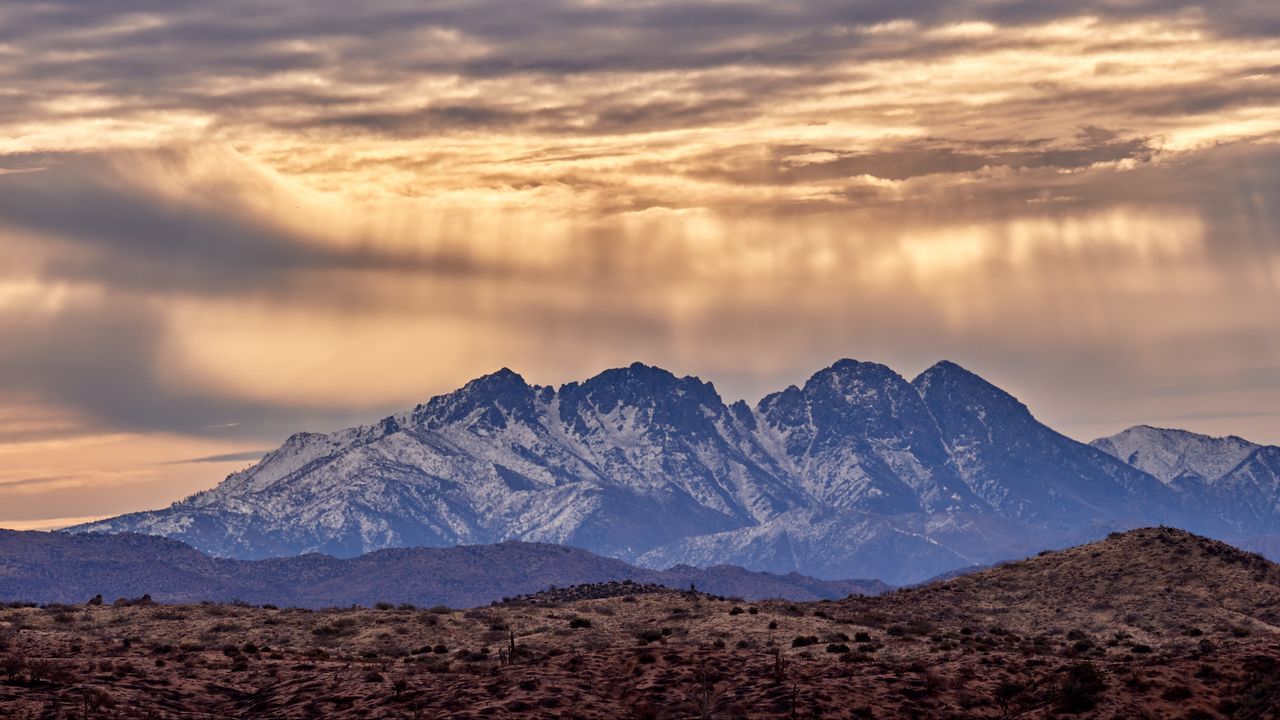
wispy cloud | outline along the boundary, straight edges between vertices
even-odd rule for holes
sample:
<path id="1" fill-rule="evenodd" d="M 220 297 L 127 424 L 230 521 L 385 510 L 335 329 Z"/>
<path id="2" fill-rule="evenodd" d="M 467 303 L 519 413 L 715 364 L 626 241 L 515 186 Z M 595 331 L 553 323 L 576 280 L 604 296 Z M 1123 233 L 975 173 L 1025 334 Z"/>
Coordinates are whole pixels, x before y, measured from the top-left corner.
<path id="1" fill-rule="evenodd" d="M 233 462 L 240 461 L 257 461 L 270 450 L 255 450 L 253 451 L 247 451 L 221 454 L 175 461 L 171 461 L 177 464 L 185 464 L 200 463 L 204 464 Z"/>
<path id="2" fill-rule="evenodd" d="M 87 516 L 45 518 L 32 520 L 0 519 L 0 529 L 20 531 L 43 531 L 58 530 L 77 525 L 96 521 L 111 516 L 107 515 L 91 515 Z"/>

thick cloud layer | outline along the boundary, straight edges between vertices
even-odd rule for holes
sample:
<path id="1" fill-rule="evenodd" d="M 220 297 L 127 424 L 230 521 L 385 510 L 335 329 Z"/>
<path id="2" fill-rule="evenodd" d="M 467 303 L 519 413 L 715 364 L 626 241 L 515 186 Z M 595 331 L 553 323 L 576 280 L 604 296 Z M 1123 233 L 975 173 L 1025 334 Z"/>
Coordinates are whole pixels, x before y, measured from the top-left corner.
<path id="1" fill-rule="evenodd" d="M 708 378 L 730 397 L 757 397 L 843 355 L 883 361 L 910 372 L 948 356 L 1013 389 L 1046 419 L 1083 438 L 1147 421 L 1280 442 L 1280 242 L 1280 12 L 1273 3 L 1107 2 L 419 2 L 29 2 L 0 7 L 0 507 L 22 508 L 22 520 L 91 515 L 73 489 L 131 486 L 130 502 L 168 501 L 220 466 L 175 462 L 198 456 L 230 464 L 298 429 L 327 429 L 401 408 L 504 364 L 554 383 L 641 358 Z"/>

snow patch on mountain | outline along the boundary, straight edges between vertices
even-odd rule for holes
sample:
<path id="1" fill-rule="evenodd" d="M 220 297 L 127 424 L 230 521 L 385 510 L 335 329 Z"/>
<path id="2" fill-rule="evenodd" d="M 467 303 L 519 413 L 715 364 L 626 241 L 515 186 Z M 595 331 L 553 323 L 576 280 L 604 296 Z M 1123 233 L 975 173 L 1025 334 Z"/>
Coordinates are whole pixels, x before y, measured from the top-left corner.
<path id="1" fill-rule="evenodd" d="M 1261 446 L 1235 436 L 1213 437 L 1181 430 L 1139 425 L 1111 436 L 1094 440 L 1091 445 L 1167 483 L 1189 477 L 1212 484 L 1224 477 Z"/>

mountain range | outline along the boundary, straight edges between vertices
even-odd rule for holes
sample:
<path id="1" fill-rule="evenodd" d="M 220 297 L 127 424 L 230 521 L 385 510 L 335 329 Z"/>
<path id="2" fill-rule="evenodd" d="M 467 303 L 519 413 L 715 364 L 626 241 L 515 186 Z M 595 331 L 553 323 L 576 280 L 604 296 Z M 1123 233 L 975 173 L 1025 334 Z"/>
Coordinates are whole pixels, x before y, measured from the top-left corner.
<path id="1" fill-rule="evenodd" d="M 382 602 L 423 606 L 474 607 L 555 587 L 624 582 L 686 590 L 692 587 L 714 595 L 752 600 L 767 598 L 808 601 L 884 592 L 890 588 L 876 580 L 821 580 L 796 574 L 777 575 L 728 566 L 701 568 L 679 566 L 661 570 L 643 568 L 562 545 L 517 542 L 445 548 L 404 548 L 380 550 L 346 560 L 318 554 L 250 561 L 214 558 L 171 539 L 131 534 L 103 535 L 0 531 L 0 600 L 46 603 L 81 603 L 99 594 L 107 601 L 145 597 L 164 603 L 231 602 L 309 608 L 371 606 Z"/>
<path id="2" fill-rule="evenodd" d="M 724 401 L 711 383 L 638 363 L 557 387 L 531 385 L 507 368 L 378 423 L 328 434 L 298 433 L 252 467 L 166 509 L 127 515 L 72 528 L 72 532 L 138 533 L 170 537 L 218 557 L 254 559 L 318 552 L 348 558 L 382 548 L 494 543 L 511 540 L 569 545 L 648 567 L 731 565 L 776 573 L 797 572 L 821 578 L 874 577 L 896 584 L 915 582 L 962 567 L 987 564 L 1102 537 L 1111 530 L 1165 523 L 1261 550 L 1280 546 L 1280 448 L 1142 426 L 1086 445 L 1048 428 L 1014 397 L 957 364 L 942 361 L 910 381 L 881 364 L 843 360 L 755 404 Z"/>

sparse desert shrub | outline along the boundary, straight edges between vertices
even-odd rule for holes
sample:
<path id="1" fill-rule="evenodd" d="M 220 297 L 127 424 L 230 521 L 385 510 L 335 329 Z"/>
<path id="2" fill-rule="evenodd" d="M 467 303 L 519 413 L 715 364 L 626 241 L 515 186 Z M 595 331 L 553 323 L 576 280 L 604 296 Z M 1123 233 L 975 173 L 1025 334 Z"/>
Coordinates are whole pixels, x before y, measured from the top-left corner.
<path id="1" fill-rule="evenodd" d="M 818 643 L 819 641 L 816 636 L 798 636 L 792 640 L 791 646 L 794 648 L 810 646 Z"/>
<path id="2" fill-rule="evenodd" d="M 854 642 L 864 643 L 871 642 L 872 639 L 868 632 L 856 632 L 854 636 Z"/>
<path id="3" fill-rule="evenodd" d="M 592 622 L 587 618 L 575 616 L 569 620 L 568 626 L 572 629 L 592 628 Z"/>
<path id="4" fill-rule="evenodd" d="M 850 649 L 846 644 L 840 643 L 827 644 L 826 650 L 828 653 L 837 654 L 846 654 L 852 651 Z"/>
<path id="5" fill-rule="evenodd" d="M 378 602 L 374 604 L 374 609 L 381 611 L 386 611 L 395 609 L 395 607 L 392 603 L 386 602 Z"/>
<path id="6" fill-rule="evenodd" d="M 634 637 L 643 644 L 646 644 L 659 641 L 663 637 L 662 633 L 655 629 L 642 629 L 634 633 Z"/>
<path id="7" fill-rule="evenodd" d="M 312 630 L 312 634 L 318 637 L 325 638 L 335 638 L 354 634 L 356 630 L 354 619 L 348 618 L 339 618 L 325 624 L 317 626 Z"/>
<path id="8" fill-rule="evenodd" d="M 1087 711 L 1096 706 L 1099 696 L 1106 688 L 1105 678 L 1093 663 L 1083 662 L 1072 665 L 1067 670 L 1059 691 L 1059 710 L 1069 713 L 1078 713 Z"/>
<path id="9" fill-rule="evenodd" d="M 729 611 L 729 615 L 734 616 L 740 615 L 744 613 L 744 609 L 738 606 L 733 606 Z"/>

